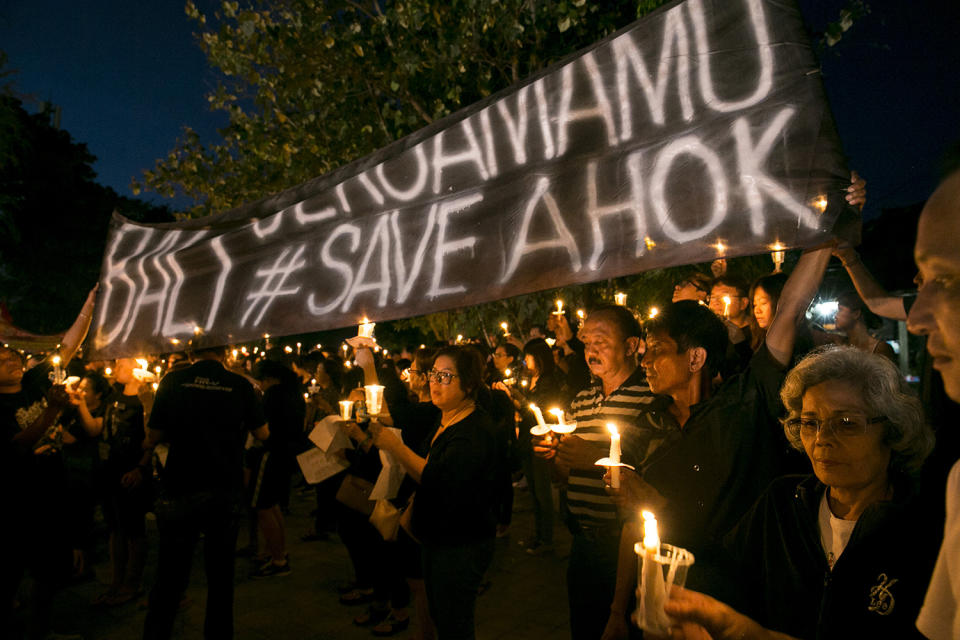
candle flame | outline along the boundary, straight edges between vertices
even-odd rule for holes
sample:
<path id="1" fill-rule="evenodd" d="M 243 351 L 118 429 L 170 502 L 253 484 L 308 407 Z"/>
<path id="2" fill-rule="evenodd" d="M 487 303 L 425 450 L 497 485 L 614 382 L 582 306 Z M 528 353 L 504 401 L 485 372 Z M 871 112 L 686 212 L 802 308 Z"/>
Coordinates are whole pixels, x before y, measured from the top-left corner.
<path id="1" fill-rule="evenodd" d="M 318 343 L 316 346 L 317 351 L 322 349 L 322 345 Z"/>
<path id="2" fill-rule="evenodd" d="M 718 240 L 713 246 L 714 246 L 718 253 L 718 254 L 723 255 L 725 252 L 727 248 L 722 241 Z"/>
<path id="3" fill-rule="evenodd" d="M 548 337 L 544 339 L 548 346 L 552 348 L 555 344 L 556 343 L 556 339 Z"/>
<path id="4" fill-rule="evenodd" d="M 651 319 L 655 318 L 659 313 L 659 309 L 656 307 L 651 307 L 647 316 Z"/>
<path id="5" fill-rule="evenodd" d="M 239 352 L 237 349 L 233 349 L 232 352 L 232 356 L 234 359 L 238 358 Z"/>
<path id="6" fill-rule="evenodd" d="M 195 336 L 199 336 L 203 333 L 203 329 L 198 325 L 194 325 L 193 332 Z"/>
<path id="7" fill-rule="evenodd" d="M 654 552 L 659 553 L 660 541 L 657 520 L 652 512 L 645 510 L 641 514 L 643 518 L 643 535 L 644 533 L 643 545 L 648 552 Z"/>
<path id="8" fill-rule="evenodd" d="M 606 424 L 606 428 L 611 435 L 612 436 L 619 436 L 619 432 L 617 426 L 613 422 L 609 422 Z"/>
<path id="9" fill-rule="evenodd" d="M 112 375 L 112 370 L 109 366 L 104 369 L 104 373 L 107 377 L 108 376 Z"/>
<path id="10" fill-rule="evenodd" d="M 508 323 L 506 322 L 502 322 L 501 321 L 500 326 L 504 331 L 507 331 L 508 329 Z"/>
<path id="11" fill-rule="evenodd" d="M 559 315 L 563 313 L 563 301 L 559 299 L 557 300 L 556 301 L 556 306 L 557 308 L 555 313 Z"/>
<path id="12" fill-rule="evenodd" d="M 617 292 L 614 297 L 615 299 L 615 303 L 620 306 L 626 306 L 627 294 L 621 292 Z"/>
<path id="13" fill-rule="evenodd" d="M 582 320 L 585 318 L 585 313 L 583 309 L 578 309 L 576 312 L 577 317 Z"/>
<path id="14" fill-rule="evenodd" d="M 653 239 L 648 236 L 644 238 L 644 242 L 647 250 L 651 250 L 655 248 L 656 247 L 656 243 Z"/>
<path id="15" fill-rule="evenodd" d="M 560 425 L 564 424 L 564 411 L 559 408 L 552 408 L 547 411 L 557 417 Z"/>
<path id="16" fill-rule="evenodd" d="M 510 368 L 506 368 L 504 371 L 504 376 L 507 377 L 511 376 L 512 373 Z"/>
<path id="17" fill-rule="evenodd" d="M 814 208 L 820 213 L 824 213 L 828 205 L 828 201 L 825 195 L 820 194 L 811 203 Z"/>
<path id="18" fill-rule="evenodd" d="M 785 248 L 781 243 L 777 242 L 775 244 L 770 247 L 774 251 L 783 251 L 786 249 Z"/>
<path id="19" fill-rule="evenodd" d="M 55 355 L 57 356 L 54 356 L 52 361 L 54 365 L 58 365 L 61 363 L 61 359 L 59 355 Z"/>
<path id="20" fill-rule="evenodd" d="M 293 348 L 288 345 L 284 347 L 285 354 L 286 353 L 292 353 L 293 349 Z"/>

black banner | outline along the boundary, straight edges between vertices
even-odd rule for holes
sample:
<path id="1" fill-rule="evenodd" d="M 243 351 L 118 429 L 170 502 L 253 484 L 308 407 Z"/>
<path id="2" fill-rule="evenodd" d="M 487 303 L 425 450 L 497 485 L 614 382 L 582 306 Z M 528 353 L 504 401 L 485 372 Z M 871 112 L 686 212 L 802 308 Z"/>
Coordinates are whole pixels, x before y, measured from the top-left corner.
<path id="1" fill-rule="evenodd" d="M 223 344 L 356 324 L 362 316 L 383 321 L 464 306 L 554 287 L 631 274 L 653 268 L 770 251 L 773 245 L 803 248 L 832 235 L 849 182 L 813 55 L 796 8 L 779 0 L 686 0 L 666 7 L 532 79 L 451 116 L 335 172 L 256 203 L 207 218 L 163 225 L 138 225 L 115 215 L 109 235 L 91 344 L 96 358 L 173 350 L 198 327 Z"/>

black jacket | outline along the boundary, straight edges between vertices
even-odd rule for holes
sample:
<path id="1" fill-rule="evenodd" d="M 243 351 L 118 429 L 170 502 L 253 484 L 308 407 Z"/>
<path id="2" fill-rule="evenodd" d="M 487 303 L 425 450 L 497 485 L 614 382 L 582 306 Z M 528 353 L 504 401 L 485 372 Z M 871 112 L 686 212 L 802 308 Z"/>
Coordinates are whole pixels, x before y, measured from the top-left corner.
<path id="1" fill-rule="evenodd" d="M 725 540 L 735 562 L 731 578 L 741 589 L 740 608 L 768 628 L 803 639 L 852 638 L 922 638 L 914 626 L 936 558 L 942 530 L 918 509 L 918 502 L 905 483 L 895 487 L 895 500 L 874 504 L 860 516 L 847 546 L 830 572 L 820 540 L 818 521 L 820 501 L 826 488 L 813 475 L 778 478 Z"/>

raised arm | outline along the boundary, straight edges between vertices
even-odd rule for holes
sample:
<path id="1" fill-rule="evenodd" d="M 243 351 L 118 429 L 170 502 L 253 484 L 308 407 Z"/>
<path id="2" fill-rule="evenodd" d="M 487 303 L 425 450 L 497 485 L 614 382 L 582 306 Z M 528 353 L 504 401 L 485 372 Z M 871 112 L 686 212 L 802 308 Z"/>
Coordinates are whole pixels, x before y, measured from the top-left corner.
<path id="1" fill-rule="evenodd" d="M 805 251 L 784 286 L 774 318 L 770 325 L 765 338 L 767 348 L 774 359 L 782 366 L 787 366 L 792 356 L 798 325 L 803 320 L 804 314 L 815 294 L 822 280 L 831 255 L 831 248 L 828 246 Z"/>
<path id="2" fill-rule="evenodd" d="M 872 312 L 879 316 L 897 320 L 906 320 L 907 316 L 903 301 L 900 297 L 889 294 L 880 284 L 862 262 L 856 250 L 851 247 L 836 248 L 832 254 L 840 259 L 861 298 Z"/>
<path id="3" fill-rule="evenodd" d="M 97 293 L 99 285 L 98 283 L 89 293 L 85 302 L 79 314 L 72 325 L 64 335 L 60 347 L 59 354 L 62 360 L 62 365 L 65 366 L 73 357 L 85 338 L 90 326 Z"/>

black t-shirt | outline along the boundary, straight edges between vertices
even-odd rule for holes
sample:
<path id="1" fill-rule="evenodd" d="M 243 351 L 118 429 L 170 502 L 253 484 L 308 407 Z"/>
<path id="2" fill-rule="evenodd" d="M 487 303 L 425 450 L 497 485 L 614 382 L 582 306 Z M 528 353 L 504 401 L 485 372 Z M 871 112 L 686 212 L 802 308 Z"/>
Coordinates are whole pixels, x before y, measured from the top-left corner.
<path id="1" fill-rule="evenodd" d="M 477 407 L 472 413 L 437 436 L 430 449 L 428 461 L 422 472 L 420 486 L 414 501 L 413 524 L 415 533 L 423 543 L 439 546 L 474 542 L 493 537 L 495 530 L 495 478 L 498 448 L 494 424 L 486 412 Z"/>
<path id="2" fill-rule="evenodd" d="M 257 429 L 265 423 L 262 407 L 251 384 L 243 376 L 227 371 L 218 361 L 202 360 L 184 369 L 169 372 L 161 381 L 149 422 L 149 429 L 162 431 L 170 451 L 161 477 L 162 487 L 171 497 L 210 491 L 225 494 L 240 494 L 242 490 L 242 467 L 244 446 L 248 431 Z"/>
<path id="3" fill-rule="evenodd" d="M 121 393 L 108 398 L 100 442 L 100 450 L 106 473 L 111 476 L 121 476 L 135 468 L 143 457 L 144 425 L 144 406 L 137 395 L 125 395 Z"/>
<path id="4" fill-rule="evenodd" d="M 45 394 L 52 384 L 49 379 L 50 367 L 46 362 L 25 372 L 21 382 L 21 391 L 14 393 L 0 393 L 0 480 L 13 500 L 14 513 L 33 502 L 33 491 L 37 489 L 34 479 L 37 474 L 36 461 L 31 448 L 14 445 L 13 438 L 38 418 L 46 407 Z"/>
<path id="5" fill-rule="evenodd" d="M 306 408 L 304 399 L 297 384 L 281 383 L 267 388 L 263 395 L 263 411 L 270 430 L 270 436 L 265 446 L 273 455 L 291 459 L 296 453 L 296 447 L 303 433 Z"/>

